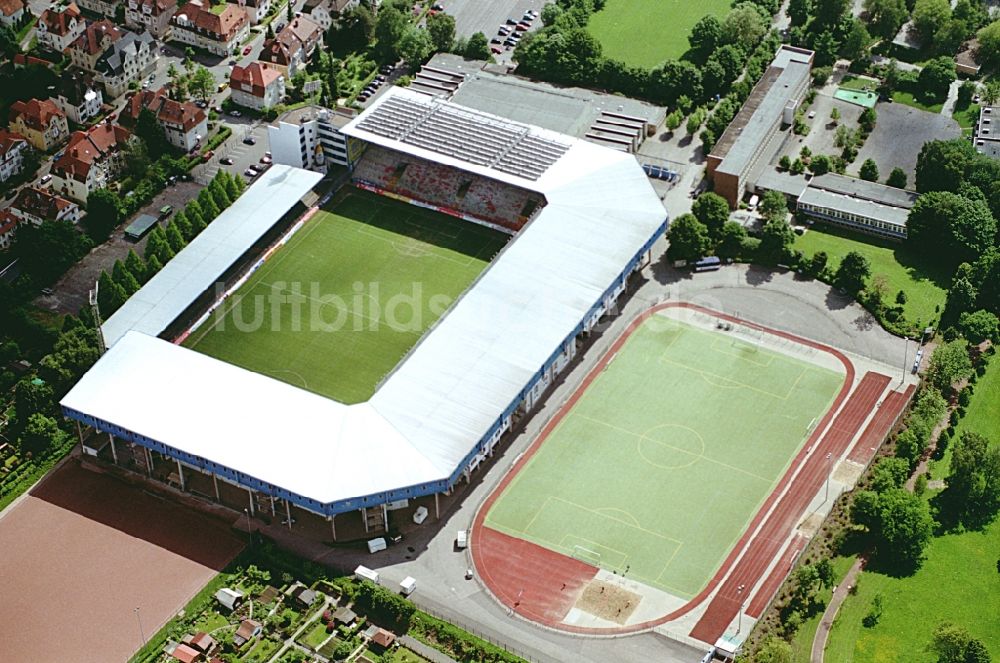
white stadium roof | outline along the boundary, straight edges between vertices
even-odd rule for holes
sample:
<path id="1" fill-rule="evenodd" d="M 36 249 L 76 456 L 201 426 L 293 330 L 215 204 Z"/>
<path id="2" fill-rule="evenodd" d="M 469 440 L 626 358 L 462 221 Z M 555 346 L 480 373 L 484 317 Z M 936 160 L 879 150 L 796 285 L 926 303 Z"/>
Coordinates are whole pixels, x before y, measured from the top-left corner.
<path id="1" fill-rule="evenodd" d="M 114 345 L 61 402 L 64 408 L 108 422 L 326 505 L 450 478 L 592 310 L 628 265 L 664 227 L 666 212 L 634 157 L 583 141 L 475 112 L 470 117 L 520 131 L 520 141 L 531 137 L 563 145 L 566 149 L 534 181 L 360 129 L 391 99 L 414 105 L 447 104 L 408 90 L 392 89 L 343 130 L 349 135 L 543 193 L 548 202 L 435 327 L 428 331 L 366 404 L 345 405 L 152 337 L 171 320 L 138 325 L 133 333 L 117 322 L 108 339 Z M 243 198 L 285 209 L 291 206 L 275 199 L 282 195 L 295 202 L 303 195 L 299 188 L 276 192 L 266 179 L 250 187 Z M 248 238 L 233 238 L 232 255 L 249 247 Z"/>
<path id="2" fill-rule="evenodd" d="M 113 345 L 130 329 L 154 336 L 159 335 L 206 289 L 211 288 L 221 274 L 258 240 L 322 178 L 320 174 L 287 166 L 273 165 L 229 207 L 224 211 L 142 288 L 102 325 L 107 345 Z"/>

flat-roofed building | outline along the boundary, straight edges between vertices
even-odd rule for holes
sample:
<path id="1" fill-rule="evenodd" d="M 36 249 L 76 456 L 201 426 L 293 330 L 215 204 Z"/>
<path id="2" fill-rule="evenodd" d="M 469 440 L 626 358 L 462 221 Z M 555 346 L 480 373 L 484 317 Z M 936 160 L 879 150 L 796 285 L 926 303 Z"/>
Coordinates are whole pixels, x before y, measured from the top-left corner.
<path id="1" fill-rule="evenodd" d="M 364 150 L 364 144 L 343 134 L 340 130 L 356 116 L 353 111 L 346 109 L 333 110 L 318 106 L 307 107 L 286 112 L 268 127 L 269 142 L 274 162 L 325 173 L 330 164 L 350 166 L 356 162 Z"/>
<path id="2" fill-rule="evenodd" d="M 976 151 L 992 158 L 1000 158 L 1000 106 L 983 106 L 980 111 L 980 115 L 975 128 L 974 144 Z"/>
<path id="3" fill-rule="evenodd" d="M 797 210 L 812 219 L 891 239 L 906 239 L 906 223 L 910 210 L 919 196 L 914 192 L 860 179 L 833 174 L 826 174 L 813 178 L 798 198 Z"/>
<path id="4" fill-rule="evenodd" d="M 707 173 L 714 183 L 714 191 L 724 197 L 732 208 L 736 208 L 744 194 L 750 189 L 779 150 L 809 85 L 813 51 L 782 44 L 774 59 L 753 89 L 745 103 L 712 149 L 707 160 Z"/>

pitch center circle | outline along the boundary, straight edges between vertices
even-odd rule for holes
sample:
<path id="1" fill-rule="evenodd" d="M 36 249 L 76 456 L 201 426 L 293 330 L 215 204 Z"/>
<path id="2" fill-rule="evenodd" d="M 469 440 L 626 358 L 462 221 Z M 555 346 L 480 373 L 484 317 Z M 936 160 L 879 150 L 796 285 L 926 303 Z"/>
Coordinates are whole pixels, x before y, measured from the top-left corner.
<path id="1" fill-rule="evenodd" d="M 706 447 L 704 439 L 695 429 L 679 424 L 662 424 L 649 429 L 639 436 L 638 445 L 639 454 L 647 463 L 662 469 L 675 470 L 690 467 L 703 457 Z"/>

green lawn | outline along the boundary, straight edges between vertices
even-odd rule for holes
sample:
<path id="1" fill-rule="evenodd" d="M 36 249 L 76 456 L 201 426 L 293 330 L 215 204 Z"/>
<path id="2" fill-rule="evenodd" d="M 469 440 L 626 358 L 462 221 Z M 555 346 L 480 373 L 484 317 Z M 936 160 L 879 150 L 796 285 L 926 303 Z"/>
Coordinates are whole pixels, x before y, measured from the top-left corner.
<path id="1" fill-rule="evenodd" d="M 791 643 L 794 663 L 810 663 L 812 643 L 824 612 L 820 611 L 803 621 L 793 637 Z M 849 557 L 835 557 L 832 561 L 834 569 L 834 576 L 839 582 L 846 574 L 857 557 L 853 555 Z"/>
<path id="2" fill-rule="evenodd" d="M 879 85 L 879 81 L 870 78 L 857 76 L 852 74 L 848 74 L 843 78 L 839 84 L 840 88 L 855 90 L 864 90 L 873 91 L 877 89 Z"/>
<path id="3" fill-rule="evenodd" d="M 230 623 L 226 617 L 214 610 L 208 610 L 203 613 L 195 623 L 193 629 L 197 631 L 211 632 Z"/>
<path id="4" fill-rule="evenodd" d="M 322 647 L 318 652 L 321 655 L 328 658 L 331 658 L 338 645 L 342 642 L 338 637 L 333 637 L 324 645 Z"/>
<path id="5" fill-rule="evenodd" d="M 984 375 L 975 383 L 973 396 L 965 416 L 961 418 L 956 428 L 955 441 L 962 432 L 967 430 L 986 435 L 995 443 L 1000 443 L 1000 359 L 993 357 Z M 931 461 L 931 476 L 936 479 L 944 479 L 948 473 L 952 447 L 949 443 L 941 459 Z"/>
<path id="6" fill-rule="evenodd" d="M 280 648 L 282 643 L 266 638 L 260 638 L 256 644 L 240 659 L 249 663 L 266 663 Z"/>
<path id="7" fill-rule="evenodd" d="M 612 570 L 630 567 L 629 576 L 683 598 L 693 598 L 707 583 L 802 444 L 810 423 L 826 410 L 843 381 L 842 374 L 737 339 L 724 333 L 699 329 L 659 315 L 642 324 L 503 493 L 485 519 L 490 527 Z"/>
<path id="8" fill-rule="evenodd" d="M 351 192 L 329 210 L 316 214 L 195 332 L 184 343 L 203 353 L 346 403 L 367 401 L 378 383 L 481 272 L 507 241 L 507 235 L 455 218 L 363 192 Z"/>
<path id="9" fill-rule="evenodd" d="M 904 243 L 887 241 L 833 227 L 816 224 L 803 235 L 797 237 L 794 248 L 802 251 L 808 260 L 817 251 L 826 251 L 830 258 L 829 265 L 831 271 L 836 269 L 842 257 L 853 250 L 868 257 L 873 277 L 881 274 L 887 279 L 889 303 L 894 302 L 897 291 L 903 290 L 908 297 L 903 311 L 910 322 L 926 325 L 937 317 L 936 308 L 944 306 L 949 276 L 942 270 L 925 266 L 922 260 L 911 252 Z"/>
<path id="10" fill-rule="evenodd" d="M 392 653 L 391 657 L 387 659 L 388 663 L 429 663 L 429 661 L 408 649 L 401 647 L 397 647 Z"/>
<path id="11" fill-rule="evenodd" d="M 940 113 L 943 106 L 943 102 L 937 103 L 926 103 L 918 99 L 912 92 L 904 90 L 896 90 L 892 92 L 891 97 L 894 102 L 904 104 L 918 109 L 937 114 Z"/>
<path id="12" fill-rule="evenodd" d="M 601 43 L 604 55 L 633 65 L 651 68 L 668 59 L 677 59 L 689 50 L 688 36 L 695 23 L 705 15 L 712 14 L 721 18 L 729 11 L 731 4 L 725 0 L 708 0 L 703 4 L 689 4 L 680 0 L 607 0 L 605 8 L 592 16 L 588 24 L 588 29 Z"/>
<path id="13" fill-rule="evenodd" d="M 842 607 L 828 643 L 825 660 L 841 663 L 876 663 L 905 660 L 909 663 L 930 663 L 936 659 L 924 649 L 939 621 L 950 620 L 966 628 L 974 637 L 982 639 L 995 658 L 1000 652 L 1000 593 L 997 589 L 998 578 L 996 563 L 1000 542 L 1000 520 L 985 531 L 946 535 L 934 538 L 927 550 L 927 559 L 915 575 L 904 578 L 894 578 L 874 572 L 862 572 L 858 594 L 847 599 Z M 861 623 L 876 592 L 883 593 L 883 617 L 873 629 L 864 628 Z"/>
<path id="14" fill-rule="evenodd" d="M 322 620 L 318 620 L 314 625 L 301 640 L 302 644 L 312 649 L 317 649 L 331 634 L 326 633 L 326 627 Z"/>
<path id="15" fill-rule="evenodd" d="M 980 113 L 980 105 L 971 103 L 962 109 L 957 109 L 953 112 L 952 116 L 963 130 L 963 135 L 971 136 L 975 124 L 978 120 Z"/>

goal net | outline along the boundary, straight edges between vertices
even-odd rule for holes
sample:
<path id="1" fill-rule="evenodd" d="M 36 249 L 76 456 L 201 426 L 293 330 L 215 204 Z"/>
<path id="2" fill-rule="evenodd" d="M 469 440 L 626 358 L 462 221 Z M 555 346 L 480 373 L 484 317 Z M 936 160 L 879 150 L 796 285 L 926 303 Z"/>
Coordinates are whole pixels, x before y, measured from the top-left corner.
<path id="1" fill-rule="evenodd" d="M 601 554 L 598 552 L 576 544 L 573 548 L 573 557 L 599 567 L 601 560 Z"/>

